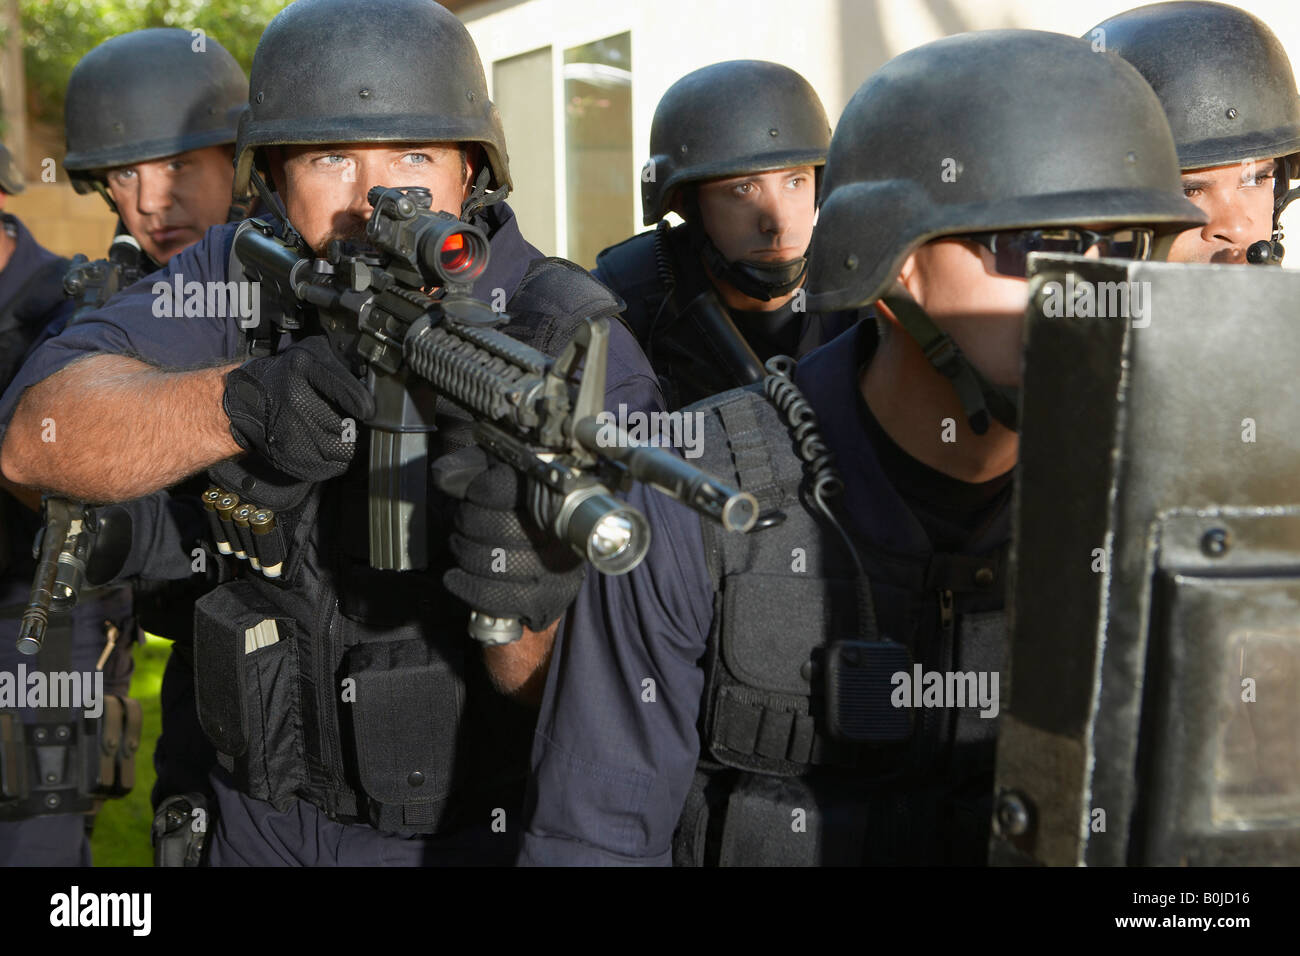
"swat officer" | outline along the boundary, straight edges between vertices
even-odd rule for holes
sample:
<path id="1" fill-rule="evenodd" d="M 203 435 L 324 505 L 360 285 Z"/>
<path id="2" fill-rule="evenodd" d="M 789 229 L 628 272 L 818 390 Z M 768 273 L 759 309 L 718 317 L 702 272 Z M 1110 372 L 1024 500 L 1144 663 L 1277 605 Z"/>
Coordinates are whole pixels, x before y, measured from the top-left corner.
<path id="1" fill-rule="evenodd" d="M 238 118 L 247 105 L 247 77 L 232 55 L 213 37 L 198 43 L 189 30 L 160 28 L 137 31 L 109 39 L 82 58 L 72 72 L 65 104 L 68 152 L 63 162 L 78 193 L 98 192 L 122 220 L 115 250 L 129 238 L 137 243 L 141 260 L 130 265 L 131 274 L 111 284 L 122 289 L 198 241 L 209 228 L 242 216 L 243 208 L 231 208 L 234 145 Z M 190 556 L 204 525 L 197 496 L 203 489 L 192 485 L 173 489 L 168 506 L 167 541 L 155 541 L 147 572 L 169 584 L 138 582 L 134 597 L 142 628 L 174 641 L 161 685 L 162 728 L 153 757 L 157 775 L 151 798 L 155 808 L 172 795 L 207 792 L 207 777 L 215 763 L 215 752 L 198 725 L 192 681 L 192 604 L 208 585 L 208 575 L 194 573 Z M 82 288 L 79 298 L 87 309 L 103 303 L 103 295 L 93 298 Z M 167 84 L 157 84 L 159 74 L 171 78 Z"/>
<path id="2" fill-rule="evenodd" d="M 80 60 L 70 76 L 65 105 L 68 151 L 63 163 L 78 193 L 99 192 L 154 265 L 161 264 L 202 238 L 207 229 L 228 219 L 235 127 L 247 99 L 247 78 L 231 54 L 215 39 L 204 37 L 201 44 L 186 29 L 158 28 L 131 32 L 105 41 Z"/>
<path id="3" fill-rule="evenodd" d="M 802 76 L 785 66 L 765 61 L 741 60 L 716 63 L 688 74 L 669 87 L 656 108 L 651 133 L 651 156 L 641 174 L 644 224 L 658 226 L 599 253 L 595 274 L 627 302 L 624 315 L 659 377 L 668 407 L 675 409 L 720 391 L 760 380 L 763 362 L 775 354 L 801 355 L 838 334 L 857 320 L 852 312 L 820 314 L 807 311 L 802 293 L 821 173 L 830 139 L 829 122 L 816 92 Z M 686 222 L 673 229 L 664 216 L 676 211 Z"/>
<path id="4" fill-rule="evenodd" d="M 1286 204 L 1290 179 L 1300 176 L 1300 100 L 1292 68 L 1282 44 L 1262 21 L 1243 10 L 1222 3 L 1196 1 L 1141 6 L 1101 22 L 1085 36 L 1095 47 L 1120 56 L 1137 68 L 1159 96 L 1175 138 L 1186 196 L 1209 216 L 1208 222 L 1175 238 L 1169 261 L 1238 264 L 1243 263 L 1280 264 L 1282 253 L 1279 217 Z"/>
<path id="5" fill-rule="evenodd" d="M 62 282 L 68 261 L 41 247 L 19 219 L 5 212 L 0 237 L 0 383 L 7 383 L 52 313 L 65 304 Z M 33 864 L 90 865 L 90 849 L 84 833 L 85 818 L 77 813 L 34 817 L 29 807 L 20 807 L 21 789 L 7 763 L 0 798 L 0 865 Z M 15 675 L 18 656 L 14 650 L 17 618 L 27 599 L 33 565 L 29 549 L 39 523 L 31 505 L 39 503 L 39 495 L 26 494 L 21 502 L 8 484 L 0 493 L 0 669 Z M 23 192 L 24 179 L 6 148 L 0 147 L 0 199 Z M 16 711 L 3 713 L 3 737 L 7 749 L 16 743 L 27 758 L 27 732 Z M 81 631 L 104 637 L 97 622 L 82 620 Z"/>
<path id="6" fill-rule="evenodd" d="M 52 296 L 33 295 L 24 306 L 36 316 L 33 332 L 47 338 L 196 241 L 210 227 L 226 221 L 230 208 L 234 130 L 247 98 L 247 80 L 235 60 L 217 41 L 206 39 L 199 49 L 188 30 L 151 28 L 111 38 L 81 58 L 70 76 L 65 102 L 67 149 L 64 165 L 78 193 L 98 192 L 121 220 L 107 260 L 62 263 Z M 203 790 L 216 755 L 198 727 L 188 673 L 192 604 L 206 578 L 193 575 L 190 555 L 196 533 L 205 526 L 197 499 L 177 489 L 102 512 L 101 550 L 109 550 L 108 539 L 128 534 L 133 518 L 143 515 L 158 532 L 118 573 L 121 578 L 147 577 L 132 590 L 120 586 L 81 604 L 71 618 L 72 668 L 94 670 L 109 629 L 115 649 L 104 658 L 106 693 L 126 699 L 137 620 L 150 631 L 179 641 L 163 682 L 163 731 L 154 757 L 158 773 L 153 795 L 155 805 L 172 794 Z M 0 641 L 0 660 L 12 666 L 21 661 L 14 647 L 16 623 L 11 615 Z M 69 859 L 13 843 L 13 851 L 31 863 Z M 61 653 L 69 635 L 51 634 L 37 660 Z M 26 822 L 15 826 L 60 826 L 80 830 L 76 817 L 62 821 Z M 30 557 L 16 586 L 24 599 L 32 578 Z M 88 846 L 77 832 L 76 839 L 88 857 Z M 159 70 L 172 81 L 159 87 Z M 127 708 L 138 717 L 138 706 L 131 702 Z"/>
<path id="7" fill-rule="evenodd" d="M 196 606 L 195 671 L 200 722 L 220 753 L 222 769 L 212 777 L 221 816 L 209 850 L 212 864 L 492 862 L 512 859 L 532 713 L 502 695 L 522 687 L 537 667 L 538 635 L 485 651 L 465 645 L 466 610 L 421 573 L 370 570 L 364 533 L 366 469 L 350 431 L 374 412 L 372 396 L 321 335 L 273 334 L 260 322 L 242 330 L 237 316 L 191 316 L 160 324 L 152 316 L 154 283 L 237 280 L 232 226 L 215 230 L 140 284 L 35 351 L 0 404 L 0 420 L 13 416 L 0 453 L 0 467 L 9 478 L 112 501 L 141 495 L 212 466 L 212 480 L 273 511 L 288 554 L 274 582 L 239 563 L 240 577 L 203 597 Z M 331 240 L 363 236 L 373 185 L 423 186 L 437 208 L 479 223 L 490 238 L 493 256 L 474 293 L 487 301 L 500 289 L 518 326 L 549 330 L 618 311 L 616 298 L 572 264 L 543 259 L 524 239 L 504 198 L 511 186 L 503 133 L 471 36 L 454 16 L 430 0 L 380 0 L 359 10 L 350 0 L 299 0 L 277 15 L 259 41 L 250 78 L 249 110 L 241 118 L 235 158 L 235 196 L 261 195 L 281 230 L 320 254 Z M 515 583 L 525 623 L 539 629 L 556 618 L 576 590 L 582 569 L 569 566 Z M 613 328 L 609 377 L 618 398 L 637 407 L 658 406 L 653 378 L 629 333 Z M 42 445 L 32 426 L 51 414 L 76 441 Z"/>
<path id="8" fill-rule="evenodd" d="M 1136 258 L 1148 254 L 1155 230 L 1183 229 L 1202 216 L 1181 194 L 1175 149 L 1157 99 L 1135 70 L 1115 58 L 1095 56 L 1082 40 L 1047 33 L 1008 30 L 963 34 L 897 56 L 864 84 L 847 106 L 831 144 L 810 270 L 810 305 L 821 310 L 875 305 L 876 316 L 803 359 L 795 373 L 779 361 L 766 381 L 692 406 L 706 415 L 704 467 L 756 493 L 767 515 L 750 535 L 721 537 L 672 504 L 638 496 L 656 532 L 646 563 L 625 577 L 587 580 L 557 639 L 534 744 L 531 807 L 521 858 L 526 863 L 778 864 L 982 862 L 987 844 L 998 684 L 1006 642 L 1002 584 L 1018 441 L 1015 417 L 1027 250 L 1038 248 Z M 945 691 L 961 675 L 969 700 Z"/>

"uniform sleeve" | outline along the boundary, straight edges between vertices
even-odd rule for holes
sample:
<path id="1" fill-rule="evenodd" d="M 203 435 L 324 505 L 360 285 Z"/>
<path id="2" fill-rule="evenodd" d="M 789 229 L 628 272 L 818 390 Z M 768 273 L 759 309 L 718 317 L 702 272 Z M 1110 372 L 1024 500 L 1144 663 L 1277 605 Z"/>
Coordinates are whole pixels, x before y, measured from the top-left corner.
<path id="1" fill-rule="evenodd" d="M 590 571 L 556 641 L 534 743 L 526 828 L 519 862 L 523 865 L 670 865 L 672 836 L 694 773 L 699 748 L 696 723 L 704 682 L 700 666 L 712 618 L 712 593 L 697 515 L 665 496 L 638 486 L 627 499 L 645 514 L 653 529 L 650 551 L 641 566 L 625 576 L 605 576 Z"/>
<path id="2" fill-rule="evenodd" d="M 77 360 L 98 352 L 128 355 L 159 367 L 178 370 L 205 366 L 234 355 L 238 344 L 239 327 L 237 318 L 208 314 L 206 289 L 192 298 L 185 290 L 185 284 L 225 280 L 227 257 L 235 226 L 226 224 L 209 230 L 203 240 L 174 257 L 165 268 L 140 280 L 110 300 L 107 304 L 38 344 L 29 355 L 0 400 L 0 442 L 24 391 Z M 183 293 L 178 303 L 175 293 L 178 279 Z"/>
<path id="3" fill-rule="evenodd" d="M 189 580 L 194 576 L 191 551 L 207 530 L 202 504 L 193 496 L 163 490 L 144 497 L 104 508 L 122 510 L 130 520 L 131 545 L 125 561 L 115 580 L 143 579 L 160 581 Z"/>
<path id="4" fill-rule="evenodd" d="M 632 333 L 622 321 L 613 318 L 610 322 L 610 341 L 607 354 L 606 409 L 617 415 L 621 404 L 631 411 L 655 412 L 664 410 L 665 404 L 658 381 L 640 345 Z"/>

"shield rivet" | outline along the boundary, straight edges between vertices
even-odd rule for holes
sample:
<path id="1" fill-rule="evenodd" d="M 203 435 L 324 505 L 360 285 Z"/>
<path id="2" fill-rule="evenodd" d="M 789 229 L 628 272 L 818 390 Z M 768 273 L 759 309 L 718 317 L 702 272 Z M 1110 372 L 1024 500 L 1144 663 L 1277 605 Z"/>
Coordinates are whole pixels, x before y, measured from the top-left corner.
<path id="1" fill-rule="evenodd" d="M 1013 792 L 1001 794 L 995 812 L 995 824 L 1002 834 L 1008 836 L 1019 836 L 1025 834 L 1030 829 L 1030 814 L 1023 798 L 1020 794 Z"/>
<path id="2" fill-rule="evenodd" d="M 1209 557 L 1220 557 L 1230 549 L 1230 536 L 1227 530 L 1222 528 L 1213 528 L 1205 532 L 1201 540 L 1202 551 Z"/>

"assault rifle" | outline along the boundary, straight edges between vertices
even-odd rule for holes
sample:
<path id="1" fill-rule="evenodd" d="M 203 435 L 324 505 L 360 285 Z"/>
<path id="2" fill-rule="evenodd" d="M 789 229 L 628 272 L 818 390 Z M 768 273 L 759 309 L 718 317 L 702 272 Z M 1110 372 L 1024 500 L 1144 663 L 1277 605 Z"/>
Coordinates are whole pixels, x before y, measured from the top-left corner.
<path id="1" fill-rule="evenodd" d="M 64 292 L 77 303 L 70 322 L 76 322 L 81 316 L 102 306 L 115 295 L 153 270 L 139 244 L 131 235 L 124 233 L 113 238 L 106 260 L 91 261 L 83 254 L 74 255 L 64 279 Z"/>
<path id="2" fill-rule="evenodd" d="M 602 573 L 623 574 L 637 566 L 648 549 L 650 529 L 643 515 L 610 494 L 641 480 L 733 531 L 748 531 L 757 519 L 757 499 L 715 480 L 667 451 L 633 444 L 621 430 L 613 434 L 595 418 L 604 408 L 608 319 L 585 319 L 559 358 L 553 358 L 497 330 L 508 318 L 470 295 L 471 285 L 486 269 L 490 247 L 483 231 L 449 214 L 431 210 L 431 194 L 426 189 L 374 187 L 367 195 L 373 211 L 365 232 L 370 248 L 358 252 L 334 240 L 323 258 L 305 258 L 298 244 L 278 238 L 269 224 L 253 218 L 237 229 L 233 248 L 249 279 L 260 282 L 264 312 L 280 330 L 323 331 L 339 355 L 360 366 L 375 400 L 376 414 L 370 422 L 369 553 L 371 567 L 400 571 L 427 567 L 426 525 L 429 442 L 439 395 L 470 414 L 477 442 L 527 478 L 532 518 Z M 507 643 L 523 634 L 519 620 L 494 619 L 476 611 L 471 615 L 470 633 L 483 643 Z"/>

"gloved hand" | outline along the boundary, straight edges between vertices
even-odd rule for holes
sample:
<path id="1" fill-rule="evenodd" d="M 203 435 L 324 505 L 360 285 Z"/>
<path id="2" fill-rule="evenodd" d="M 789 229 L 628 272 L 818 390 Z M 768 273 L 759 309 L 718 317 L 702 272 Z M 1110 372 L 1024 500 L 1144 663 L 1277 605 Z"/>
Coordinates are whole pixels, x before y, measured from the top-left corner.
<path id="1" fill-rule="evenodd" d="M 558 619 L 576 597 L 586 572 L 586 562 L 560 541 L 536 526 L 527 508 L 523 492 L 526 483 L 513 468 L 492 457 L 479 446 L 471 446 L 439 459 L 434 465 L 434 483 L 441 490 L 459 499 L 449 543 L 458 566 L 444 574 L 443 582 L 447 589 L 474 609 L 496 618 L 519 618 L 530 630 L 541 631 Z"/>
<path id="2" fill-rule="evenodd" d="M 355 451 L 356 441 L 344 441 L 344 417 L 351 417 L 357 424 L 374 415 L 374 402 L 367 389 L 335 355 L 324 335 L 302 340 L 276 355 L 253 359 L 227 374 L 222 404 L 230 419 L 233 438 L 244 449 L 256 452 L 276 469 L 304 481 L 319 482 L 344 474 Z"/>

